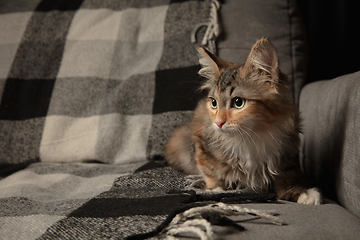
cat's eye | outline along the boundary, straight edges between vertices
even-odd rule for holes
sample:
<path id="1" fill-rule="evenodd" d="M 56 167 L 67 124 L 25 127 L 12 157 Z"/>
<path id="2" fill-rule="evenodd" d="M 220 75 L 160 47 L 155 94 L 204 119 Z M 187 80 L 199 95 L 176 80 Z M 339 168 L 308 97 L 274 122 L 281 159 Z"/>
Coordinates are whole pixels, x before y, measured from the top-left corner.
<path id="1" fill-rule="evenodd" d="M 215 99 L 211 99 L 211 103 L 210 104 L 213 109 L 216 109 L 217 107 L 217 100 Z"/>
<path id="2" fill-rule="evenodd" d="M 233 99 L 233 107 L 239 109 L 243 108 L 245 104 L 245 99 L 238 97 L 237 97 Z"/>

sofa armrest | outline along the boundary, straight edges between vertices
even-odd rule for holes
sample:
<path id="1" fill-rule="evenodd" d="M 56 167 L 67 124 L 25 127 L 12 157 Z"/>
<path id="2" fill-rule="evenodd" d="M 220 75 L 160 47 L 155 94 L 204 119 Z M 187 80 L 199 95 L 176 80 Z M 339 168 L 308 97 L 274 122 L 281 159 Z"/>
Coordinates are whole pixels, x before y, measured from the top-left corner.
<path id="1" fill-rule="evenodd" d="M 315 82 L 304 87 L 300 96 L 300 109 L 303 120 L 303 128 L 304 132 L 302 144 L 302 154 L 300 162 L 305 172 L 322 190 L 325 196 L 332 198 L 359 217 L 360 217 L 360 206 L 358 200 L 360 197 L 360 181 L 358 175 L 360 172 L 360 163 L 359 159 L 360 153 L 360 111 L 359 107 L 360 99 L 360 71 L 352 74 L 342 76 L 332 80 Z"/>

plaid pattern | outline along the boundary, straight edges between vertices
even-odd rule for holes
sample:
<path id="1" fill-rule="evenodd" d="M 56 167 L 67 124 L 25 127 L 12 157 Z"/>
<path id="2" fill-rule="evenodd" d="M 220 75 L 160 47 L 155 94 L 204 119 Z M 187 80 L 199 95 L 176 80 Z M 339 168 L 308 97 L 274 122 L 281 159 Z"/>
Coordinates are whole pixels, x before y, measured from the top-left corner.
<path id="1" fill-rule="evenodd" d="M 0 182 L 0 238 L 10 239 L 89 238 L 122 238 L 129 235 L 151 230 L 160 223 L 173 208 L 181 205 L 184 196 L 167 194 L 168 189 L 183 189 L 185 181 L 183 177 L 169 168 L 163 168 L 130 174 L 148 160 L 163 158 L 164 146 L 173 129 L 187 121 L 200 95 L 195 91 L 201 80 L 197 75 L 199 68 L 195 47 L 190 41 L 191 32 L 197 24 L 209 21 L 211 1 L 129 0 L 114 1 L 92 0 L 70 0 L 64 1 L 42 0 L 23 1 L 12 0 L 0 2 L 0 173 L 3 178 Z M 87 163 L 75 162 L 92 161 L 111 164 Z"/>
<path id="2" fill-rule="evenodd" d="M 23 170 L 11 175 L 0 182 L 0 238 L 5 239 L 122 239 L 137 234 L 150 232 L 163 222 L 171 212 L 189 203 L 212 200 L 233 201 L 235 195 L 239 202 L 260 199 L 274 201 L 273 195 L 265 196 L 254 194 L 237 195 L 233 193 L 206 193 L 190 194 L 184 190 L 188 184 L 184 175 L 172 169 L 155 162 L 151 162 L 132 173 L 141 164 L 119 165 L 78 163 L 80 164 L 68 163 L 57 164 L 53 163 L 35 163 Z"/>
<path id="3" fill-rule="evenodd" d="M 136 165 L 129 165 L 87 164 L 70 164 L 36 163 L 29 166 L 26 170 L 20 171 L 0 181 L 0 239 L 52 239 L 57 238 L 76 239 L 83 238 L 87 239 L 122 238 L 133 234 L 151 230 L 159 224 L 173 208 L 181 205 L 181 201 L 188 196 L 166 194 L 166 190 L 184 187 L 185 180 L 180 175 L 169 168 L 163 168 L 145 171 L 135 174 L 126 173 L 135 169 Z"/>
<path id="4" fill-rule="evenodd" d="M 197 24 L 207 22 L 209 17 L 211 1 L 172 1 L 164 0 L 138 1 L 126 0 L 118 1 L 84 0 L 59 1 L 45 0 L 22 1 L 3 1 L 0 5 L 0 91 L 2 95 L 0 109 L 0 163 L 4 165 L 31 162 L 76 162 L 94 160 L 106 163 L 124 164 L 162 158 L 165 144 L 174 128 L 182 124 L 190 118 L 191 112 L 200 96 L 196 91 L 201 79 L 196 75 L 199 68 L 195 46 L 190 43 L 191 32 Z"/>

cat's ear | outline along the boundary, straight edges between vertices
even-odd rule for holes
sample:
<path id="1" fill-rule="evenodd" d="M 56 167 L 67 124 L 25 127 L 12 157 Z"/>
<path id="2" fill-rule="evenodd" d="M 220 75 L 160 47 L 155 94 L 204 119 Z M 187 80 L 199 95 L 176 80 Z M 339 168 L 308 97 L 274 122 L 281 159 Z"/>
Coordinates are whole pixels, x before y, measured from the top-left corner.
<path id="1" fill-rule="evenodd" d="M 220 69 L 224 68 L 227 64 L 227 62 L 221 59 L 210 52 L 203 48 L 198 48 L 199 62 L 202 68 L 199 71 L 199 75 L 211 81 L 212 80 L 217 80 L 220 74 Z"/>
<path id="2" fill-rule="evenodd" d="M 246 61 L 245 66 L 247 69 L 251 69 L 251 71 L 257 71 L 260 75 L 264 75 L 268 77 L 268 82 L 277 84 L 276 83 L 279 77 L 279 67 L 277 51 L 276 50 L 272 43 L 265 38 L 262 38 L 256 42 L 252 48 L 250 53 Z"/>

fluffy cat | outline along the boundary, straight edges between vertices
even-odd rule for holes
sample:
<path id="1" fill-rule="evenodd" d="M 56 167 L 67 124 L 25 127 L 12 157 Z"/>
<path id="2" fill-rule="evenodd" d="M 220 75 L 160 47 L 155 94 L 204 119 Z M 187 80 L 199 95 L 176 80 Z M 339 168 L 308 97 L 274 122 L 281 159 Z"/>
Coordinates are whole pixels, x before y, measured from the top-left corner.
<path id="1" fill-rule="evenodd" d="M 239 189 L 248 188 L 255 190 L 263 190 L 274 189 L 280 199 L 288 200 L 306 204 L 320 204 L 321 198 L 319 191 L 315 188 L 308 188 L 297 164 L 297 156 L 299 147 L 300 117 L 290 97 L 289 83 L 286 77 L 279 69 L 278 58 L 276 49 L 266 38 L 257 41 L 253 47 L 245 63 L 241 65 L 227 62 L 201 48 L 199 50 L 199 61 L 202 67 L 198 74 L 208 80 L 200 88 L 208 92 L 208 96 L 199 102 L 189 123 L 175 130 L 166 146 L 166 158 L 170 165 L 179 170 L 188 174 L 202 175 L 206 185 L 206 190 L 218 191 L 235 188 Z"/>

